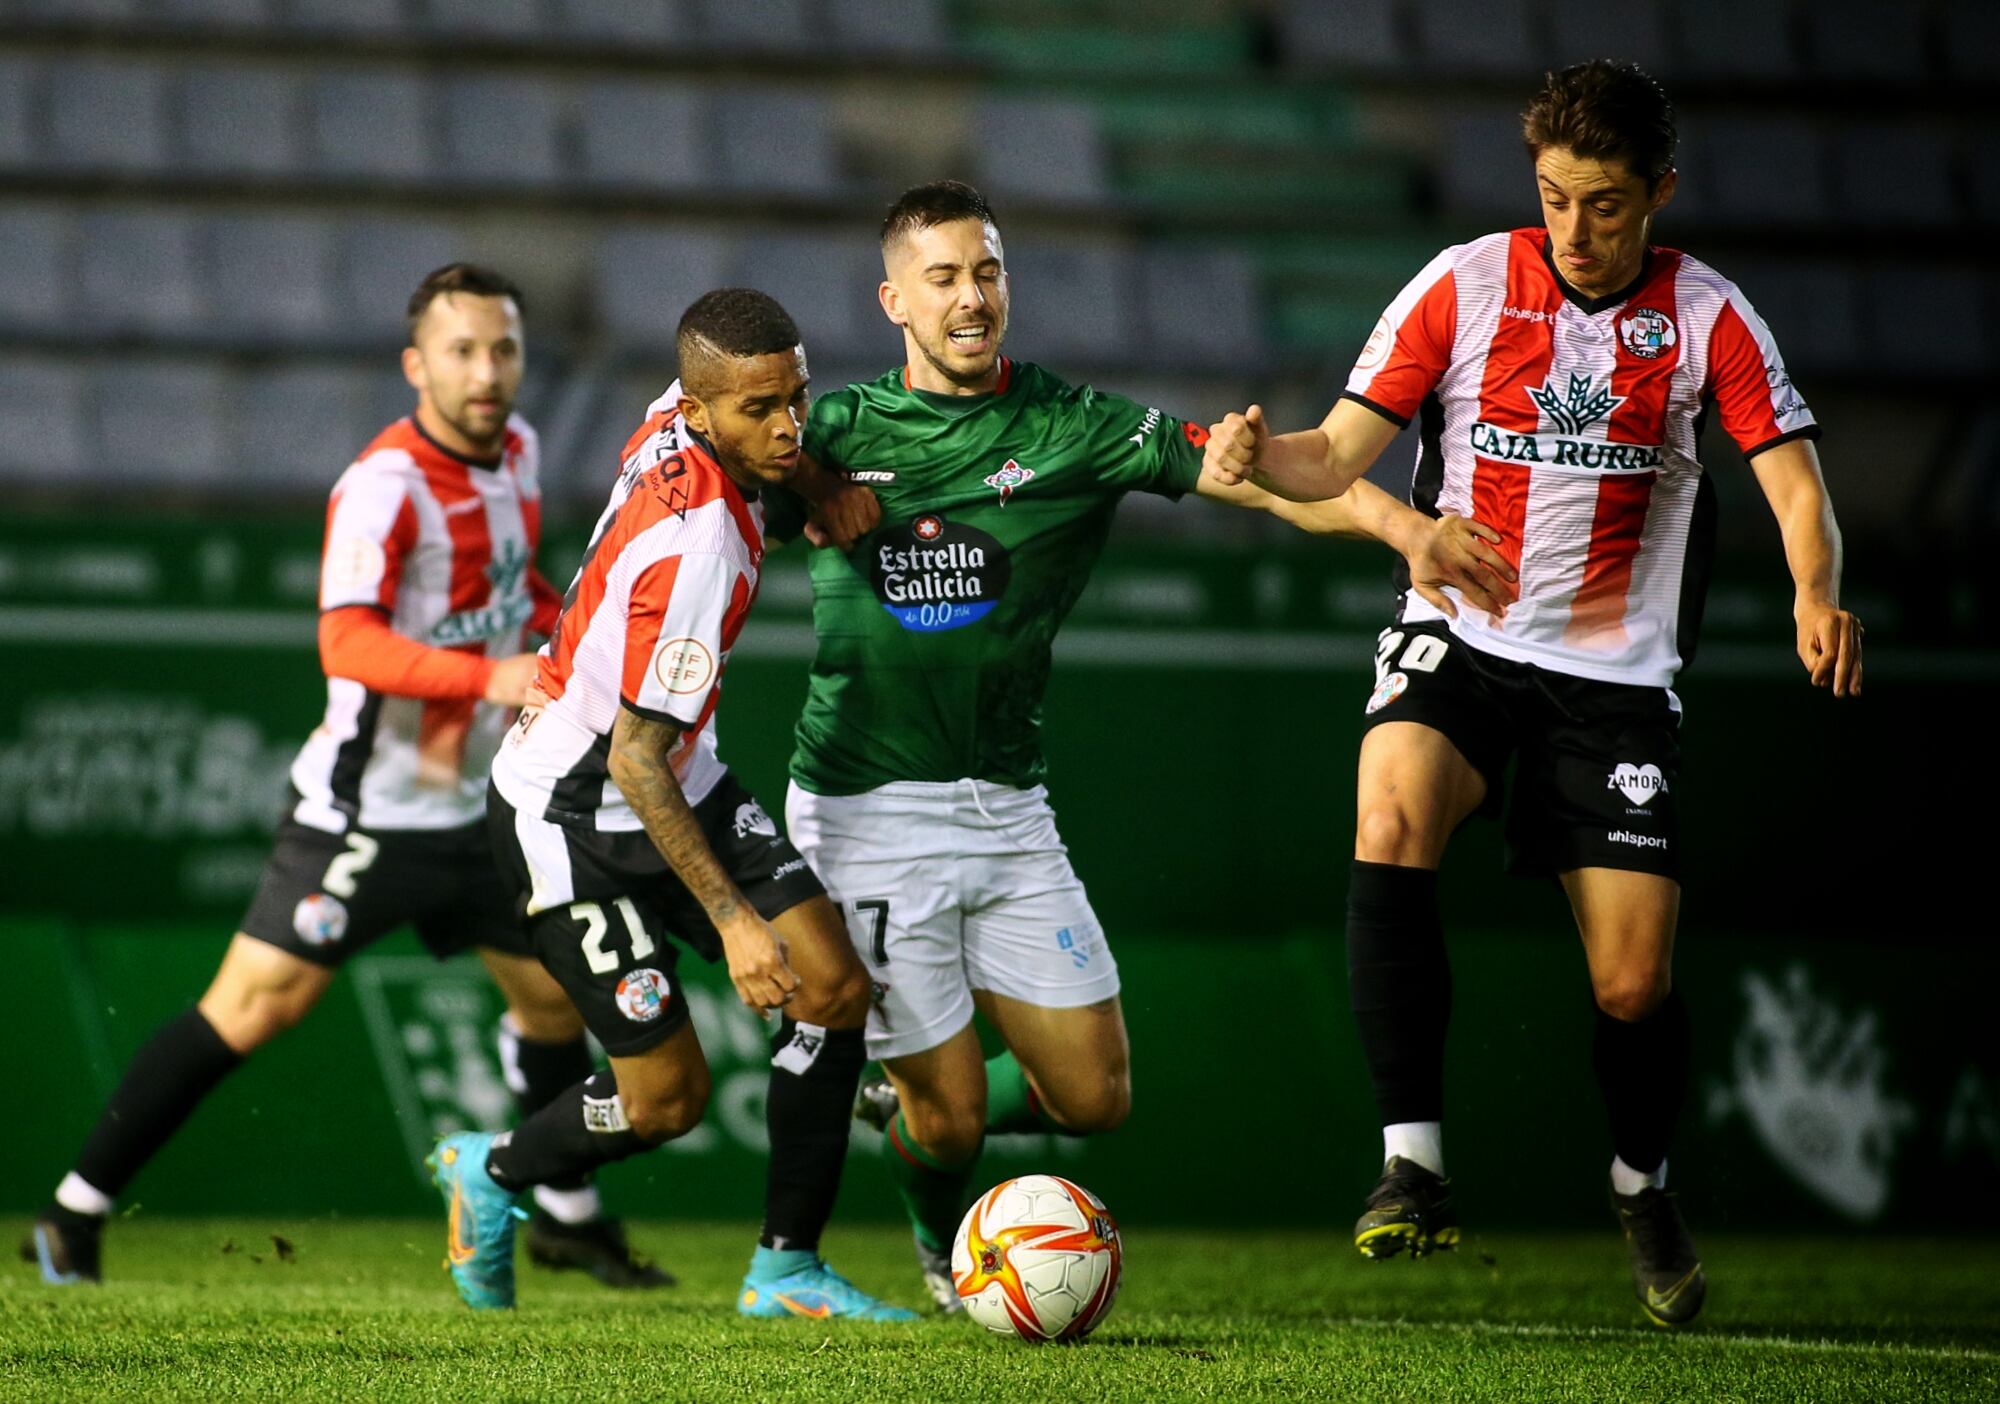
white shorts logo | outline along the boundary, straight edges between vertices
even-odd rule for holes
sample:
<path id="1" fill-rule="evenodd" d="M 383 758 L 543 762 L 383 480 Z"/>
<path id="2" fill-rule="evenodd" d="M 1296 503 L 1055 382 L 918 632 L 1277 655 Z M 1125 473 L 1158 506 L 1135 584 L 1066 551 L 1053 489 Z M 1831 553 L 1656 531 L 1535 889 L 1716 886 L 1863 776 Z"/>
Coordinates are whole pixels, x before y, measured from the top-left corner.
<path id="1" fill-rule="evenodd" d="M 775 839 L 778 832 L 775 823 L 762 808 L 759 802 L 753 799 L 737 807 L 732 830 L 739 840 L 755 834 Z"/>
<path id="2" fill-rule="evenodd" d="M 345 593 L 378 585 L 386 567 L 386 556 L 380 544 L 367 536 L 354 536 L 332 543 L 327 548 L 323 569 L 325 581 L 331 592 Z"/>
<path id="3" fill-rule="evenodd" d="M 1621 791 L 1630 803 L 1641 808 L 1649 807 L 1654 796 L 1668 792 L 1668 786 L 1659 767 L 1651 763 L 1636 767 L 1628 763 L 1619 763 L 1608 778 L 1608 787 Z"/>
<path id="4" fill-rule="evenodd" d="M 670 694 L 683 695 L 700 692 L 708 687 L 715 674 L 715 659 L 710 649 L 699 640 L 689 637 L 672 640 L 661 646 L 655 659 L 655 674 L 662 687 Z"/>
<path id="5" fill-rule="evenodd" d="M 1407 688 L 1409 679 L 1405 673 L 1399 671 L 1387 674 L 1377 685 L 1365 709 L 1365 714 L 1373 714 L 1398 699 Z"/>
<path id="6" fill-rule="evenodd" d="M 301 900 L 293 911 L 293 929 L 301 940 L 312 946 L 323 946 L 337 943 L 345 936 L 349 922 L 349 911 L 338 898 L 322 893 L 315 893 Z"/>
<path id="7" fill-rule="evenodd" d="M 656 969 L 642 968 L 628 973 L 619 981 L 614 996 L 622 1014 L 631 1021 L 643 1023 L 654 1021 L 662 1015 L 671 997 L 671 987 L 665 976 Z"/>

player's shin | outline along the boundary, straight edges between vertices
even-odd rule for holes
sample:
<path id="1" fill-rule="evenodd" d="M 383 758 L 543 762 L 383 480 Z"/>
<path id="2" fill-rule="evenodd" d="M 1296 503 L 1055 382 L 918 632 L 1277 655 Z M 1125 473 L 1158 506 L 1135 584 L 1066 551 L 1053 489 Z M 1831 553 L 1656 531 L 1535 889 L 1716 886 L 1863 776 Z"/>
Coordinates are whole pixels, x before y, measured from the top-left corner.
<path id="1" fill-rule="evenodd" d="M 772 1039 L 772 1059 L 766 1114 L 770 1145 L 765 1216 L 752 1276 L 781 1277 L 816 1258 L 821 1234 L 831 1214 L 845 1162 L 855 1093 L 866 1058 L 861 1028 L 830 1029 L 784 1017 Z"/>
<path id="2" fill-rule="evenodd" d="M 496 1184 L 515 1192 L 534 1185 L 573 1181 L 599 1167 L 651 1149 L 651 1145 L 631 1128 L 613 1073 L 601 1070 L 569 1088 L 515 1130 L 496 1139 L 485 1168 Z"/>
<path id="3" fill-rule="evenodd" d="M 900 1110 L 887 1131 L 888 1151 L 884 1158 L 911 1220 L 918 1244 L 933 1255 L 948 1255 L 959 1223 L 970 1205 L 973 1174 L 979 1158 L 977 1150 L 960 1165 L 944 1161 L 922 1146 L 911 1132 Z"/>
<path id="4" fill-rule="evenodd" d="M 1429 870 L 1357 861 L 1352 866 L 1347 915 L 1347 947 L 1350 998 L 1384 1127 L 1437 1124 L 1442 1120 L 1444 1052 L 1452 998 L 1452 984 L 1438 904 L 1436 873 Z M 1424 1167 L 1442 1175 L 1442 1163 Z"/>
<path id="5" fill-rule="evenodd" d="M 139 1050 L 88 1137 L 57 1201 L 77 1213 L 102 1213 L 221 1080 L 244 1060 L 228 1046 L 198 1008 L 192 1008 L 160 1027 Z M 80 1181 L 101 1198 L 81 1194 L 74 1181 Z"/>
<path id="6" fill-rule="evenodd" d="M 497 1039 L 503 1073 L 516 1104 L 517 1120 L 523 1124 L 593 1073 L 594 1065 L 585 1036 L 562 1042 L 544 1042 L 528 1038 L 518 1031 L 510 1014 L 500 1020 Z M 586 1174 L 536 1185 L 536 1206 L 564 1224 L 588 1222 L 601 1214 L 601 1200 Z"/>
<path id="7" fill-rule="evenodd" d="M 1630 1194 L 1663 1185 L 1666 1154 L 1686 1096 L 1691 1064 L 1691 1031 L 1685 1001 L 1677 988 L 1643 1019 L 1625 1022 L 1597 1009 L 1592 1064 L 1608 1111 L 1616 1160 L 1612 1174 L 1619 1193 Z"/>

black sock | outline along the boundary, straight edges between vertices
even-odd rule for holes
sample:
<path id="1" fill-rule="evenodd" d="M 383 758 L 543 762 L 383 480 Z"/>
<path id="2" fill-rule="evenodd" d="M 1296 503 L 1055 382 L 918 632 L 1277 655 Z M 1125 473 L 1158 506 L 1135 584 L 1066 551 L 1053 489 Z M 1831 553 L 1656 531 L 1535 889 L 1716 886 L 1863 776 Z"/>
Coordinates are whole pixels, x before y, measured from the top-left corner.
<path id="1" fill-rule="evenodd" d="M 836 1197 L 845 1161 L 856 1091 L 866 1057 L 861 1028 L 832 1030 L 783 1017 L 772 1041 L 773 1059 L 766 1107 L 770 1146 L 765 1217 L 760 1245 L 773 1249 L 816 1252 Z"/>
<path id="2" fill-rule="evenodd" d="M 629 1126 L 612 1071 L 602 1070 L 571 1086 L 516 1129 L 497 1138 L 486 1163 L 489 1175 L 505 1188 L 518 1191 L 537 1185 L 574 1180 L 597 1168 L 652 1148 Z"/>
<path id="3" fill-rule="evenodd" d="M 503 1071 L 517 1108 L 517 1122 L 524 1123 L 571 1088 L 589 1077 L 596 1069 L 584 1035 L 561 1043 L 537 1042 L 517 1032 L 510 1018 L 503 1017 L 499 1024 L 497 1042 Z M 578 1190 L 589 1184 L 589 1174 L 542 1182 L 557 1190 Z"/>
<path id="4" fill-rule="evenodd" d="M 217 1084 L 244 1059 L 227 1045 L 198 1008 L 192 1008 L 160 1027 L 136 1054 L 85 1142 L 73 1171 L 101 1193 L 116 1198 Z"/>
<path id="5" fill-rule="evenodd" d="M 1687 1092 L 1691 1061 L 1691 1029 L 1686 1003 L 1677 988 L 1645 1018 L 1627 1023 L 1597 1009 L 1593 1045 L 1593 1065 L 1609 1115 L 1615 1154 L 1632 1170 L 1649 1175 L 1663 1163 Z"/>
<path id="6" fill-rule="evenodd" d="M 1351 1002 L 1383 1124 L 1442 1121 L 1444 1050 L 1451 1003 L 1452 985 L 1439 911 L 1435 871 L 1358 861 L 1352 864 L 1347 912 L 1347 949 Z"/>

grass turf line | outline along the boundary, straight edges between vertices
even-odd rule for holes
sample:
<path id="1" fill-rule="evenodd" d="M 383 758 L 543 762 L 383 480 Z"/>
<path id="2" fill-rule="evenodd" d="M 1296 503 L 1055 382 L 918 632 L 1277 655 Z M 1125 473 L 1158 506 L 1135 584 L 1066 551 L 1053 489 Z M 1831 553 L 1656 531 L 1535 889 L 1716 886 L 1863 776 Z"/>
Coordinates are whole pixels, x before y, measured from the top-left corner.
<path id="1" fill-rule="evenodd" d="M 1457 1399 L 1991 1399 L 2000 1396 L 2000 1244 L 1894 1239 L 1767 1239 L 1714 1235 L 1701 1240 L 1712 1281 L 1709 1313 L 1700 1328 L 1672 1336 L 1642 1323 L 1614 1230 L 1593 1236 L 1488 1236 L 1427 1262 L 1365 1263 L 1340 1234 L 1130 1230 L 1125 1292 L 1097 1337 L 1080 1348 L 1028 1348 L 953 1320 L 895 1327 L 739 1320 L 731 1307 L 753 1234 L 747 1226 L 634 1224 L 634 1240 L 684 1277 L 680 1288 L 632 1295 L 521 1263 L 521 1311 L 477 1318 L 459 1306 L 441 1269 L 442 1221 L 183 1220 L 141 1217 L 112 1225 L 104 1289 L 47 1289 L 25 1263 L 0 1274 L 0 1399 L 96 1400 L 108 1397 L 824 1399 Z M 921 1296 L 905 1240 L 892 1229 L 852 1228 L 829 1236 L 828 1259 L 863 1286 L 914 1306 Z M 274 1233 L 295 1248 L 288 1261 L 273 1246 Z"/>

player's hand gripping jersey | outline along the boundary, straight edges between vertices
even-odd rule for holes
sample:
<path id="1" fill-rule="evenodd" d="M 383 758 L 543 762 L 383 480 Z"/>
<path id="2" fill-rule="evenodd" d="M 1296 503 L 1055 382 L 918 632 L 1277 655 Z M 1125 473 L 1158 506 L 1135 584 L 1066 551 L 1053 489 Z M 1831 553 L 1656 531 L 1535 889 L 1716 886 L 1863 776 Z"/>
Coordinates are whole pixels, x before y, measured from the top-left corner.
<path id="1" fill-rule="evenodd" d="M 525 651 L 528 635 L 553 629 L 559 598 L 531 565 L 541 535 L 537 436 L 524 419 L 511 417 L 498 462 L 468 461 L 435 443 L 408 417 L 387 427 L 335 483 L 328 511 L 320 582 L 321 647 L 328 674 L 328 709 L 292 766 L 296 821 L 322 831 L 449 829 L 479 822 L 483 813 L 487 771 L 511 717 L 510 710 L 479 700 L 495 660 Z"/>
<path id="2" fill-rule="evenodd" d="M 1067 385 L 1035 365 L 1003 361 L 999 388 L 990 395 L 949 396 L 910 389 L 903 370 L 820 397 L 812 407 L 805 447 L 818 461 L 872 488 L 881 503 L 881 526 L 847 553 L 815 551 L 811 563 L 817 650 L 791 774 L 805 789 L 824 795 L 854 794 L 897 781 L 987 780 L 1025 788 L 1040 782 L 1044 767 L 1038 732 L 1053 640 L 1101 552 L 1119 498 L 1133 488 L 1179 497 L 1198 481 L 1204 430 L 1116 396 Z"/>
<path id="3" fill-rule="evenodd" d="M 1371 336 L 1347 383 L 1346 394 L 1403 425 L 1422 412 L 1422 443 L 1410 496 L 1415 507 L 1476 517 L 1504 533 L 1497 549 L 1519 568 L 1519 599 L 1500 621 L 1461 602 L 1451 631 L 1480 650 L 1587 679 L 1666 687 L 1692 652 L 1712 546 L 1714 503 L 1696 454 L 1699 422 L 1710 406 L 1746 456 L 1819 431 L 1762 321 L 1732 282 L 1679 251 L 1653 247 L 1634 286 L 1605 298 L 1585 299 L 1562 283 L 1548 259 L 1546 231 L 1534 229 L 1492 235 L 1442 252 L 1395 299 Z M 1405 588 L 1399 622 L 1440 621 L 1441 612 Z"/>
<path id="4" fill-rule="evenodd" d="M 537 683 L 550 702 L 515 728 L 494 769 L 494 785 L 516 811 L 555 823 L 600 832 L 637 832 L 643 827 L 607 771 L 611 732 L 621 705 L 647 718 L 671 720 L 683 728 L 668 759 L 689 805 L 699 805 L 727 772 L 717 756 L 713 717 L 727 660 L 756 595 L 765 546 L 762 501 L 747 498 L 678 415 L 678 381 L 648 409 L 647 418 L 627 443 L 620 477 L 567 597 L 555 636 L 544 649 Z"/>

